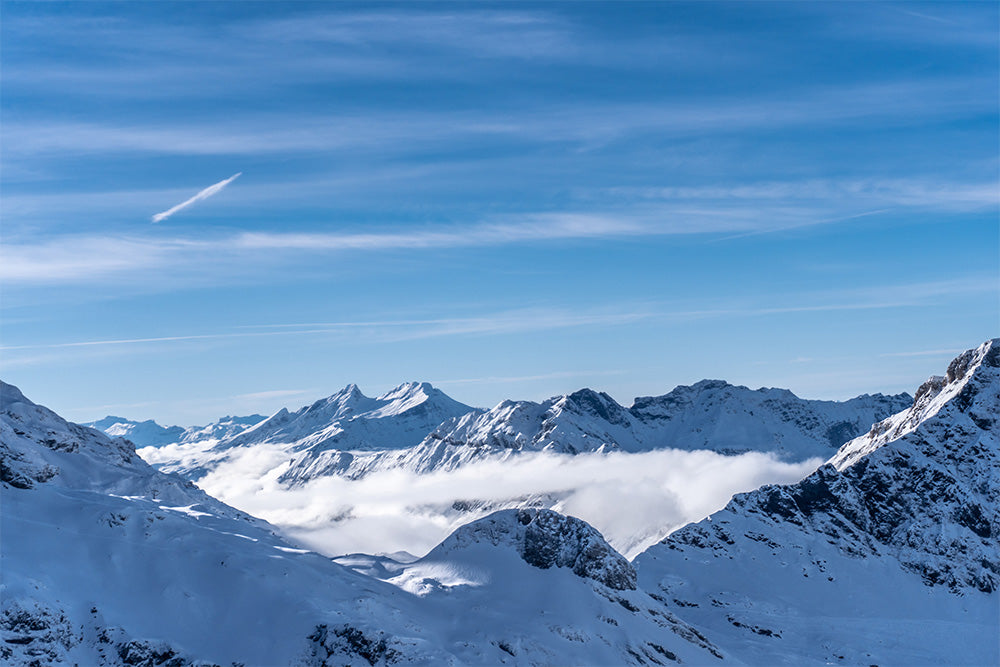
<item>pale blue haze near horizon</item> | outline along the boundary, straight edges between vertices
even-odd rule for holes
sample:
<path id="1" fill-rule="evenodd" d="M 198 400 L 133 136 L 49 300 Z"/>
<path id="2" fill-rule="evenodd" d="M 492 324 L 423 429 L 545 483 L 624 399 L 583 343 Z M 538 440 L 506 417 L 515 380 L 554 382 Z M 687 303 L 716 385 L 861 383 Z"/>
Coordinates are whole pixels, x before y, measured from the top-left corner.
<path id="1" fill-rule="evenodd" d="M 998 4 L 994 3 L 296 3 L 2 3 L 0 371 L 29 397 L 79 422 L 114 415 L 184 425 L 305 404 L 353 382 L 371 396 L 407 380 L 430 381 L 458 400 L 486 408 L 507 397 L 536 400 L 589 385 L 625 403 L 704 378 L 790 389 L 802 397 L 840 399 L 863 393 L 911 391 L 929 375 L 943 373 L 951 356 L 1000 333 Z"/>

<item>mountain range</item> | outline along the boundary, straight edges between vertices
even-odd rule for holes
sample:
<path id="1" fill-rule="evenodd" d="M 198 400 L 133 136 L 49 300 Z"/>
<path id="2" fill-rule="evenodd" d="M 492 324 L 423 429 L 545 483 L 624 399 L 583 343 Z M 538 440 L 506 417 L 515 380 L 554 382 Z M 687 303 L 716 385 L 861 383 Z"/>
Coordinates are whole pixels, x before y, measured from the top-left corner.
<path id="1" fill-rule="evenodd" d="M 209 497 L 184 478 L 153 469 L 135 454 L 131 442 L 66 422 L 8 385 L 0 385 L 0 481 L 2 485 L 3 573 L 0 657 L 10 664 L 217 665 L 550 664 L 998 664 L 1000 658 L 1000 347 L 1000 338 L 958 356 L 940 377 L 931 377 L 897 413 L 885 415 L 827 456 L 828 461 L 799 483 L 767 486 L 734 497 L 723 510 L 666 536 L 630 561 L 613 550 L 593 526 L 547 509 L 504 509 L 461 527 L 422 558 L 358 554 L 329 559 L 289 544 L 273 527 Z M 725 437 L 724 419 L 760 410 L 768 395 L 741 413 L 713 408 L 705 385 L 685 401 L 639 401 L 628 411 L 595 392 L 556 398 L 539 413 L 521 404 L 452 416 L 448 427 L 430 426 L 431 433 L 468 435 L 445 446 L 478 448 L 470 434 L 495 433 L 488 447 L 511 450 L 587 441 L 590 451 L 663 445 L 624 437 L 659 419 L 683 425 L 676 431 L 745 444 L 782 425 L 816 437 L 841 421 L 789 417 Z M 355 404 L 350 414 L 383 413 L 371 420 L 392 419 L 435 398 L 429 388 L 410 385 L 407 391 L 362 402 L 358 396 L 315 408 L 313 415 Z M 287 414 L 243 443 L 224 439 L 212 448 L 298 443 L 314 436 L 303 411 Z M 700 414 L 718 431 L 695 430 L 677 414 Z M 518 428 L 479 428 L 491 412 Z M 335 428 L 302 448 L 339 441 Z"/>
<path id="2" fill-rule="evenodd" d="M 663 449 L 710 450 L 726 454 L 767 451 L 788 462 L 830 457 L 842 443 L 865 431 L 870 424 L 907 407 L 913 400 L 909 395 L 864 395 L 843 402 L 800 399 L 788 390 L 763 388 L 755 390 L 709 379 L 690 386 L 680 386 L 662 396 L 637 398 L 629 409 L 622 406 L 605 393 L 586 389 L 540 402 L 505 400 L 490 410 L 476 409 L 455 401 L 428 383 L 405 383 L 376 398 L 366 397 L 355 384 L 293 412 L 283 409 L 268 418 L 229 418 L 210 426 L 185 430 L 175 441 L 190 447 L 142 454 L 158 468 L 182 474 L 196 480 L 228 458 L 227 452 L 263 445 L 280 446 L 287 452 L 288 466 L 280 474 L 281 481 L 292 486 L 330 475 L 356 479 L 376 471 L 393 469 L 419 473 L 453 469 L 475 460 L 502 459 L 525 452 L 549 452 L 569 454 L 616 451 L 637 452 Z M 129 431 L 121 425 L 134 423 L 110 417 L 90 424 L 108 434 L 127 437 L 141 447 L 166 445 L 160 436 L 154 444 L 143 432 L 138 442 L 133 436 L 150 422 L 143 422 Z M 255 423 L 224 436 L 224 428 L 231 424 L 246 425 L 256 419 Z"/>
<path id="3" fill-rule="evenodd" d="M 159 446 L 178 443 L 200 442 L 208 440 L 218 440 L 230 438 L 266 419 L 264 415 L 251 415 L 246 417 L 226 416 L 208 425 L 187 427 L 173 426 L 163 427 L 153 420 L 137 421 L 115 416 L 108 416 L 96 421 L 84 423 L 81 425 L 97 429 L 112 437 L 122 437 L 128 439 L 138 447 Z"/>

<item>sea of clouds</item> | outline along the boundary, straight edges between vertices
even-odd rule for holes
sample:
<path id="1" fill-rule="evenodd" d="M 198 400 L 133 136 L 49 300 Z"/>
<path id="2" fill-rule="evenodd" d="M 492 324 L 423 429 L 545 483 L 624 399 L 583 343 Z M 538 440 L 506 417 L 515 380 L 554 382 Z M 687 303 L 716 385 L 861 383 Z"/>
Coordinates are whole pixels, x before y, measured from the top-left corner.
<path id="1" fill-rule="evenodd" d="M 619 453 L 574 455 L 527 453 L 504 461 L 486 460 L 465 465 L 455 470 L 421 474 L 398 470 L 377 472 L 358 480 L 335 477 L 317 478 L 300 487 L 289 488 L 277 481 L 288 465 L 288 452 L 279 446 L 262 446 L 230 452 L 230 457 L 197 483 L 207 492 L 229 504 L 273 523 L 292 541 L 330 557 L 350 553 L 388 554 L 404 551 L 417 556 L 425 554 L 458 527 L 501 508 L 524 506 L 548 507 L 585 520 L 602 532 L 613 546 L 630 558 L 684 524 L 699 520 L 724 507 L 733 494 L 750 490 L 769 483 L 797 482 L 823 463 L 819 458 L 799 463 L 783 463 L 769 454 L 753 453 L 729 457 L 709 451 L 664 450 L 635 454 Z"/>

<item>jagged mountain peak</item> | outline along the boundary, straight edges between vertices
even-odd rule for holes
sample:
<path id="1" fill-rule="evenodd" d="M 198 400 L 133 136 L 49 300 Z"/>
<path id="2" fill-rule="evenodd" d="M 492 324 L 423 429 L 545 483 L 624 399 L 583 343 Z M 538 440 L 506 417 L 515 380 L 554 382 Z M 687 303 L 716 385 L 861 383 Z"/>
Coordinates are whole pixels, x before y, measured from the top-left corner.
<path id="1" fill-rule="evenodd" d="M 584 388 L 556 400 L 554 407 L 564 409 L 568 408 L 580 414 L 594 416 L 614 424 L 623 424 L 627 422 L 628 416 L 625 409 L 606 393 Z"/>

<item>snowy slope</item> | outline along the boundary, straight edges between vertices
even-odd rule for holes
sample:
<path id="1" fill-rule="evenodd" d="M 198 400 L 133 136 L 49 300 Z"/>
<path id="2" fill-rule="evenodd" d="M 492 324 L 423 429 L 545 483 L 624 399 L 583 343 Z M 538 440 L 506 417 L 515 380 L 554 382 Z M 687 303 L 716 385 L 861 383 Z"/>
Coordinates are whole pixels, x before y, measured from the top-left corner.
<path id="1" fill-rule="evenodd" d="M 223 448 L 260 443 L 294 443 L 298 449 L 314 448 L 377 449 L 401 448 L 418 443 L 425 434 L 447 419 L 471 412 L 472 408 L 455 401 L 428 383 L 405 383 L 376 398 L 368 398 L 353 384 L 334 394 L 292 413 L 284 409 L 247 431 L 222 443 Z"/>
<path id="2" fill-rule="evenodd" d="M 993 340 L 956 358 L 944 378 L 933 378 L 920 389 L 912 407 L 874 426 L 869 433 L 845 444 L 826 466 L 796 485 L 767 487 L 735 497 L 725 509 L 702 522 L 682 528 L 635 559 L 640 585 L 662 597 L 663 606 L 706 628 L 720 646 L 752 662 L 778 664 L 998 664 L 1000 616 L 1000 408 L 1000 340 Z"/>

